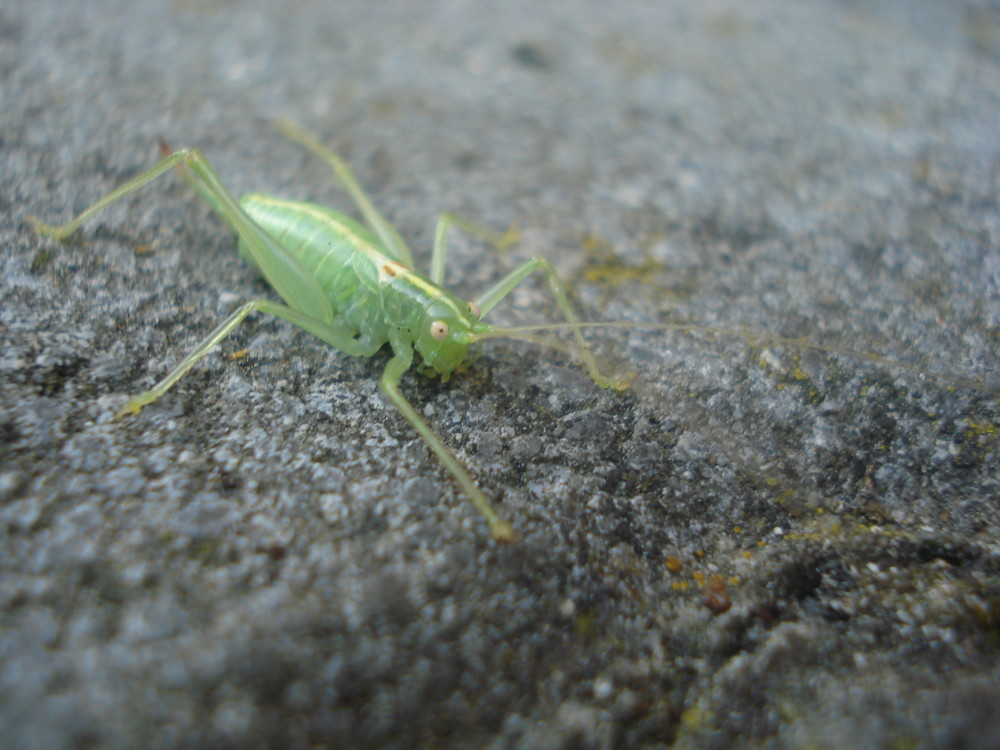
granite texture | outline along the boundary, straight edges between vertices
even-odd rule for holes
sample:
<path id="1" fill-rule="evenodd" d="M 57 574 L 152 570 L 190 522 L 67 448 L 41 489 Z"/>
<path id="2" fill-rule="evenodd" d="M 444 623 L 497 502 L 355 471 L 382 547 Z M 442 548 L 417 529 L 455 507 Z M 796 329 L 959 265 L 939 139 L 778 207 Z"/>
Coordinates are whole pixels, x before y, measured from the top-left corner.
<path id="1" fill-rule="evenodd" d="M 0 8 L 0 741 L 4 748 L 994 748 L 1000 746 L 1000 441 L 998 355 L 1000 344 L 1000 4 L 955 0 L 482 3 L 6 0 Z M 35 236 L 27 216 L 62 221 L 158 159 L 158 142 L 202 148 L 229 187 L 350 207 L 325 167 L 274 131 L 277 118 L 296 119 L 340 152 L 427 265 L 436 215 L 451 210 L 500 231 L 516 222 L 522 241 L 502 254 L 455 232 L 447 281 L 470 297 L 536 253 L 554 262 L 587 319 L 693 323 L 727 331 L 603 330 L 588 334 L 604 363 L 634 381 L 625 393 L 599 390 L 567 355 L 508 340 L 489 342 L 473 366 L 447 383 L 410 374 L 403 389 L 517 528 L 519 543 L 499 546 L 451 478 L 377 390 L 386 355 L 352 360 L 282 321 L 254 316 L 162 400 L 130 420 L 111 421 L 127 394 L 147 388 L 241 301 L 272 293 L 235 252 L 232 235 L 181 181 L 166 176 L 104 213 L 63 244 Z M 490 317 L 506 325 L 559 319 L 541 279 L 523 284 Z"/>

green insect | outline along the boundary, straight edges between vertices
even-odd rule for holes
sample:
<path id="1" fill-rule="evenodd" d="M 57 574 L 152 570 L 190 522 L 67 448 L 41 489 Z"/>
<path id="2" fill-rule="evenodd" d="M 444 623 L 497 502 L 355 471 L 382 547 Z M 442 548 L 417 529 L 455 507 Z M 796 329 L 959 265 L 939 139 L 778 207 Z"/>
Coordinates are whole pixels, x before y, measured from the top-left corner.
<path id="1" fill-rule="evenodd" d="M 540 257 L 530 259 L 473 301 L 464 301 L 443 288 L 446 236 L 452 224 L 501 246 L 513 238 L 493 235 L 446 213 L 438 220 L 429 277 L 414 271 L 411 252 L 397 231 L 375 208 L 344 162 L 309 134 L 288 123 L 279 125 L 284 134 L 325 159 L 357 205 L 367 227 L 330 208 L 251 193 L 236 201 L 199 150 L 186 149 L 170 153 L 157 164 L 103 197 L 68 223 L 56 226 L 34 221 L 38 233 L 58 239 L 65 238 L 100 211 L 174 168 L 239 236 L 239 253 L 251 261 L 286 304 L 260 298 L 240 306 L 152 389 L 131 397 L 115 418 L 136 413 L 160 397 L 250 314 L 258 310 L 283 318 L 349 355 L 371 357 L 387 342 L 393 352 L 380 380 L 382 390 L 441 460 L 488 523 L 494 539 L 508 543 L 515 537 L 511 525 L 500 517 L 469 474 L 400 392 L 399 381 L 418 355 L 423 368 L 445 380 L 466 361 L 471 346 L 482 339 L 511 336 L 559 346 L 519 329 L 497 327 L 480 320 L 530 273 L 543 271 L 591 378 L 602 387 L 624 388 L 624 383 L 601 373 L 585 341 L 563 284 L 548 261 Z"/>

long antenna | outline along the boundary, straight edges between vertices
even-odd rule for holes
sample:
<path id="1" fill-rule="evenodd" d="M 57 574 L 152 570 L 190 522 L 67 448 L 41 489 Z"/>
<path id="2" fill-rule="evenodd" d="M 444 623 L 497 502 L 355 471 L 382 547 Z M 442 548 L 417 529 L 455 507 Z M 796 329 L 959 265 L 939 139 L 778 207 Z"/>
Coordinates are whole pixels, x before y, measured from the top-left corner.
<path id="1" fill-rule="evenodd" d="M 572 355 L 572 350 L 561 342 L 547 337 L 534 336 L 536 332 L 547 331 L 598 328 L 634 328 L 708 334 L 739 338 L 751 343 L 782 345 L 865 360 L 935 378 L 960 386 L 982 391 L 992 395 L 998 391 L 998 387 L 987 383 L 985 379 L 976 379 L 928 369 L 889 358 L 879 354 L 837 346 L 814 343 L 799 337 L 789 337 L 760 332 L 746 331 L 694 324 L 621 321 L 598 321 L 592 322 L 528 325 L 505 328 L 499 327 L 476 335 L 477 340 L 492 338 L 512 338 L 528 340 Z"/>

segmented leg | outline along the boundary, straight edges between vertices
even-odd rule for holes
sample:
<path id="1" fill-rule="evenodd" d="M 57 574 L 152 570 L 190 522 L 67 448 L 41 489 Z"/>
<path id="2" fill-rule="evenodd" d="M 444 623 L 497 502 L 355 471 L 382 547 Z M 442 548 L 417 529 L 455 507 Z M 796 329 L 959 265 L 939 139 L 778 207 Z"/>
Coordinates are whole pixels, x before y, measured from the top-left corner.
<path id="1" fill-rule="evenodd" d="M 447 235 L 451 225 L 457 226 L 465 232 L 494 246 L 497 250 L 502 251 L 518 241 L 518 233 L 516 227 L 512 225 L 503 235 L 497 234 L 474 223 L 449 213 L 445 213 L 440 216 L 436 227 L 430 274 L 430 279 L 437 285 L 444 286 L 446 246 Z"/>
<path id="2" fill-rule="evenodd" d="M 202 196 L 239 235 L 245 242 L 254 262 L 264 277 L 289 306 L 313 319 L 329 323 L 333 321 L 333 312 L 329 301 L 316 280 L 302 266 L 300 262 L 249 217 L 221 182 L 212 167 L 198 149 L 184 149 L 169 155 L 156 165 L 123 184 L 64 225 L 51 225 L 32 220 L 38 233 L 62 240 L 81 226 L 86 220 L 175 167 L 188 167 L 195 174 L 189 180 Z"/>
<path id="3" fill-rule="evenodd" d="M 376 209 L 348 166 L 338 155 L 318 141 L 314 136 L 289 121 L 280 121 L 277 126 L 283 135 L 311 151 L 327 162 L 336 176 L 344 186 L 361 213 L 366 223 L 382 242 L 388 254 L 407 265 L 413 267 L 412 255 L 407 245 L 393 225 Z"/>
<path id="4" fill-rule="evenodd" d="M 498 516 L 485 494 L 478 488 L 469 474 L 399 390 L 399 379 L 411 367 L 413 353 L 411 344 L 403 339 L 399 331 L 392 330 L 389 334 L 393 355 L 386 367 L 380 380 L 382 390 L 415 430 L 426 442 L 459 484 L 477 509 L 487 521 L 494 539 L 501 542 L 513 542 L 515 537 L 512 526 Z"/>
<path id="5" fill-rule="evenodd" d="M 498 303 L 529 275 L 537 270 L 542 270 L 545 274 L 558 307 L 568 323 L 575 324 L 580 322 L 573 310 L 568 298 L 564 284 L 549 261 L 544 258 L 536 256 L 523 264 L 489 289 L 474 301 L 484 315 Z M 572 332 L 581 356 L 590 376 L 599 386 L 616 390 L 623 390 L 628 387 L 628 383 L 612 376 L 604 375 L 600 372 L 595 358 L 579 329 L 574 328 Z"/>
<path id="6" fill-rule="evenodd" d="M 149 405 L 164 394 L 216 345 L 228 335 L 251 313 L 257 311 L 275 315 L 300 327 L 338 349 L 350 355 L 370 357 L 380 348 L 383 342 L 360 338 L 356 339 L 353 331 L 336 323 L 329 323 L 315 319 L 284 305 L 261 298 L 242 305 L 197 345 L 193 351 L 151 389 L 131 397 L 127 403 L 115 415 L 115 420 L 130 414 L 138 414 L 144 406 Z"/>

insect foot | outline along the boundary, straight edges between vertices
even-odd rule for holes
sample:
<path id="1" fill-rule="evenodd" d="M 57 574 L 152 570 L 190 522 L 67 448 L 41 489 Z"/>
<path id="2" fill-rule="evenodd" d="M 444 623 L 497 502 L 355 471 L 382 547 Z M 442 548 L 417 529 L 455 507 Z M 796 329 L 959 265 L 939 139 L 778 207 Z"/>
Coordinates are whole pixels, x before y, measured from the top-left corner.
<path id="1" fill-rule="evenodd" d="M 502 520 L 491 524 L 491 533 L 493 538 L 497 541 L 503 543 L 513 543 L 517 541 L 517 537 L 511 524 Z"/>
<path id="2" fill-rule="evenodd" d="M 113 419 L 117 421 L 127 416 L 138 415 L 144 406 L 151 402 L 154 399 L 142 399 L 148 393 L 144 393 L 134 397 L 130 397 L 127 403 L 115 412 Z"/>
<path id="3" fill-rule="evenodd" d="M 622 378 L 618 378 L 614 376 L 597 374 L 592 376 L 594 381 L 599 387 L 613 390 L 617 392 L 621 392 L 629 389 L 634 378 L 632 375 Z"/>
<path id="4" fill-rule="evenodd" d="M 64 231 L 64 227 L 45 223 L 33 216 L 28 216 L 26 221 L 30 222 L 36 234 L 43 236 L 50 237 L 57 240 L 62 240 L 71 232 Z"/>

